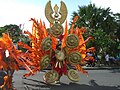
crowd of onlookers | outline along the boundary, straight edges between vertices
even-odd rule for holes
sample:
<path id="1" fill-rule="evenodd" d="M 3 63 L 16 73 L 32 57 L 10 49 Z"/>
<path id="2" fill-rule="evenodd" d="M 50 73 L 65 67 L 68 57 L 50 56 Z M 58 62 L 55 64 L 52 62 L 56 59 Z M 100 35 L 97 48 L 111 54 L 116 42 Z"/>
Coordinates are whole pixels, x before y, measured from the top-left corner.
<path id="1" fill-rule="evenodd" d="M 112 56 L 107 53 L 105 53 L 105 65 L 108 66 L 120 66 L 120 53 L 117 53 L 119 54 L 115 57 L 116 56 Z"/>
<path id="2" fill-rule="evenodd" d="M 88 52 L 87 55 L 88 57 L 92 57 L 95 59 L 93 60 L 89 60 L 87 61 L 87 65 L 88 67 L 101 66 L 101 65 L 104 66 L 120 66 L 120 53 L 119 53 L 115 56 L 109 55 L 109 53 L 107 52 L 104 53 L 104 55 L 98 55 L 97 53 L 93 52 Z"/>

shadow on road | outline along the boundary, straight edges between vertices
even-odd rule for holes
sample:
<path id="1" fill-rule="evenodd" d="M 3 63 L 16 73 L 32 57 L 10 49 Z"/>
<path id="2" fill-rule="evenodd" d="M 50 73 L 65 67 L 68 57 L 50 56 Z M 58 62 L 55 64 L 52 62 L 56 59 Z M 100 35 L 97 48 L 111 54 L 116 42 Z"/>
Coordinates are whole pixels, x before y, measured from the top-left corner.
<path id="1" fill-rule="evenodd" d="M 120 87 L 116 87 L 106 86 L 100 86 L 94 81 L 96 80 L 90 80 L 89 83 L 91 85 L 80 84 L 74 83 L 64 84 L 66 83 L 54 84 L 47 84 L 41 81 L 39 81 L 31 79 L 26 79 L 29 80 L 36 82 L 38 84 L 30 84 L 28 80 L 28 82 L 24 82 L 24 89 L 27 90 L 120 90 Z"/>

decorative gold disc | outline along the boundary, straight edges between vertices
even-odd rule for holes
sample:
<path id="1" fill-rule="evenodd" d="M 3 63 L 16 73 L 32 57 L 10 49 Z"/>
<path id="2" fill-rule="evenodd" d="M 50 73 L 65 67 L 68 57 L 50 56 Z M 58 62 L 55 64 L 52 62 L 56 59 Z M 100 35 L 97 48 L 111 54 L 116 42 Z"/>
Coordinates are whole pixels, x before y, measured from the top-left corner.
<path id="1" fill-rule="evenodd" d="M 78 36 L 77 36 L 74 34 L 69 34 L 66 39 L 66 46 L 70 48 L 74 48 L 78 46 L 79 44 L 79 40 Z"/>
<path id="2" fill-rule="evenodd" d="M 42 70 L 46 68 L 50 65 L 50 59 L 48 55 L 46 55 L 43 57 L 42 58 L 40 62 L 40 66 Z"/>
<path id="3" fill-rule="evenodd" d="M 57 60 L 62 61 L 65 59 L 65 55 L 63 51 L 58 51 L 57 53 L 56 51 L 56 55 L 55 53 Z"/>
<path id="4" fill-rule="evenodd" d="M 53 83 L 57 80 L 58 80 L 59 75 L 58 74 L 56 71 L 52 70 L 47 72 L 46 72 L 44 76 L 44 79 L 46 83 Z"/>
<path id="5" fill-rule="evenodd" d="M 52 26 L 50 31 L 51 35 L 57 38 L 61 36 L 60 35 L 64 34 L 63 33 L 63 26 L 61 24 L 57 23 L 54 23 L 56 24 L 52 24 L 54 25 Z"/>
<path id="6" fill-rule="evenodd" d="M 42 50 L 47 51 L 51 49 L 52 45 L 52 39 L 49 37 L 47 37 L 42 41 L 41 46 Z"/>
<path id="7" fill-rule="evenodd" d="M 80 78 L 80 76 L 79 76 L 77 71 L 72 69 L 68 70 L 68 71 L 67 75 L 70 80 L 76 82 L 78 82 Z"/>
<path id="8" fill-rule="evenodd" d="M 78 52 L 73 52 L 69 54 L 69 58 L 68 59 L 70 64 L 75 64 L 73 65 L 80 64 L 80 62 L 82 59 L 81 54 Z"/>

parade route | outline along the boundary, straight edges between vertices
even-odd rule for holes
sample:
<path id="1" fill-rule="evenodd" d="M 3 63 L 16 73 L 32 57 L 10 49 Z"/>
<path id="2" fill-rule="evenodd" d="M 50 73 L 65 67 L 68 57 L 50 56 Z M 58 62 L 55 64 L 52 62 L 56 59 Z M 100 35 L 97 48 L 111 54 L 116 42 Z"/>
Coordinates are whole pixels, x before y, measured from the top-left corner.
<path id="1" fill-rule="evenodd" d="M 22 78 L 22 75 L 27 71 L 25 70 L 21 70 L 17 72 L 14 73 L 13 83 L 14 87 L 18 90 L 63 90 L 61 89 L 66 90 L 120 90 L 120 69 L 114 69 L 112 70 L 88 70 L 89 75 L 88 77 L 85 75 L 80 73 L 79 76 L 80 74 L 80 81 L 78 82 L 73 82 L 68 79 L 67 76 L 62 76 L 60 80 L 62 82 L 58 84 L 56 84 L 48 85 L 43 82 L 42 76 L 43 76 L 45 72 L 44 71 L 36 74 L 33 76 L 31 76 L 27 78 Z"/>

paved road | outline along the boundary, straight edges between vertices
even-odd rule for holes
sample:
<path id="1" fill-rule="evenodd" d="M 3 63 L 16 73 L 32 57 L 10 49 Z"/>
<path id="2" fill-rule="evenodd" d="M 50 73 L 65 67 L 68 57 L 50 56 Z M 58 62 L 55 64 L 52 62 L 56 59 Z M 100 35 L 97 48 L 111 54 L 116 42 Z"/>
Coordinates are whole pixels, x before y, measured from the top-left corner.
<path id="1" fill-rule="evenodd" d="M 42 77 L 44 73 L 44 72 L 37 73 L 37 74 L 26 79 L 22 79 L 22 75 L 26 72 L 25 70 L 21 70 L 17 72 L 15 72 L 13 80 L 13 84 L 16 89 L 19 90 L 63 90 L 61 89 L 66 90 L 120 90 L 120 69 L 116 69 L 112 70 L 88 70 L 89 74 L 88 78 L 86 75 L 80 73 L 80 77 L 81 77 L 79 82 L 75 83 L 70 81 L 66 76 L 62 76 L 61 79 L 61 84 L 51 85 L 47 85 L 43 82 Z"/>

